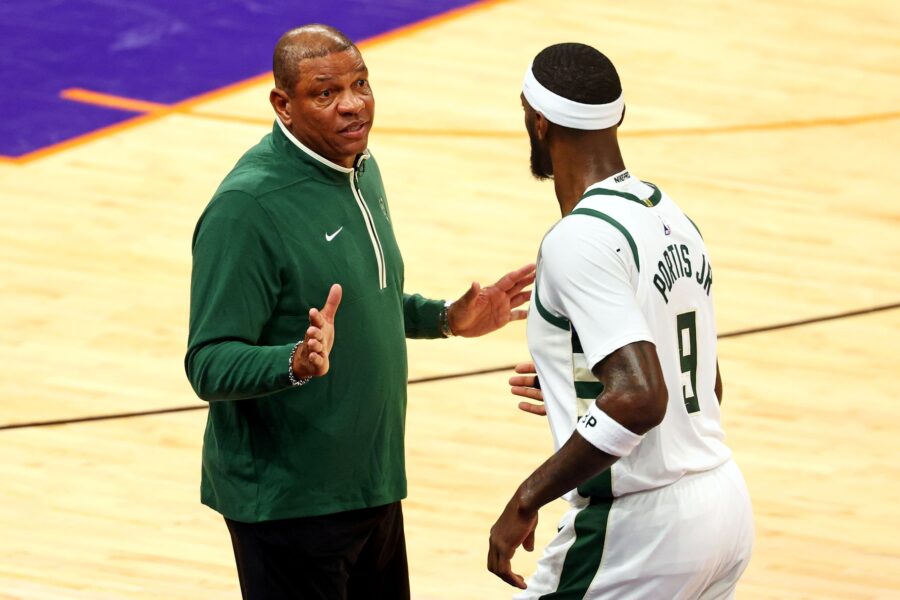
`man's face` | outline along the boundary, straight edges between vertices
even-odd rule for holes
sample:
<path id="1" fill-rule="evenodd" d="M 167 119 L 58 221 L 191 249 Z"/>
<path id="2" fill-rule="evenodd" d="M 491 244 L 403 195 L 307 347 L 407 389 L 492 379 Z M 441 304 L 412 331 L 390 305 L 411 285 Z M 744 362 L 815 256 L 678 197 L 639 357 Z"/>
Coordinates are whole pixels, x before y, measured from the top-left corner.
<path id="1" fill-rule="evenodd" d="M 544 180 L 551 179 L 553 175 L 553 167 L 548 145 L 540 140 L 537 135 L 535 126 L 536 113 L 522 95 L 521 99 L 525 115 L 525 126 L 529 137 L 530 145 L 530 168 L 534 177 L 540 180 Z"/>
<path id="2" fill-rule="evenodd" d="M 360 54 L 352 48 L 346 51 L 330 54 L 321 58 L 305 59 L 299 65 L 300 77 L 293 91 L 293 96 L 285 108 L 290 118 L 289 129 L 302 142 L 314 151 L 333 162 L 346 167 L 352 166 L 356 156 L 367 148 L 368 136 L 374 117 L 374 97 L 368 81 L 368 71 Z"/>

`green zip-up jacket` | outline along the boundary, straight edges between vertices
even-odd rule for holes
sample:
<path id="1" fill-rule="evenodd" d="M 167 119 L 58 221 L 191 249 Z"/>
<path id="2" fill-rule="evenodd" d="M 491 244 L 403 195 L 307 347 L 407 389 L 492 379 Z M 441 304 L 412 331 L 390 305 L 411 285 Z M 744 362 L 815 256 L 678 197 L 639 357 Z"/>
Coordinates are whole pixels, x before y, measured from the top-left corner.
<path id="1" fill-rule="evenodd" d="M 358 158 L 354 169 L 341 168 L 304 147 L 276 122 L 273 131 L 248 151 L 226 177 L 200 218 L 194 234 L 189 339 L 184 366 L 196 394 L 210 403 L 204 440 L 201 488 L 201 501 L 234 521 L 251 522 L 326 514 L 392 503 L 405 497 L 404 432 L 407 377 L 406 337 L 439 337 L 439 315 L 444 302 L 403 294 L 404 267 L 391 224 L 378 163 L 367 153 Z M 289 382 L 289 360 L 293 345 L 305 335 L 310 307 L 322 308 L 332 283 L 342 284 L 343 298 L 335 317 L 335 340 L 328 374 L 298 388 Z"/>

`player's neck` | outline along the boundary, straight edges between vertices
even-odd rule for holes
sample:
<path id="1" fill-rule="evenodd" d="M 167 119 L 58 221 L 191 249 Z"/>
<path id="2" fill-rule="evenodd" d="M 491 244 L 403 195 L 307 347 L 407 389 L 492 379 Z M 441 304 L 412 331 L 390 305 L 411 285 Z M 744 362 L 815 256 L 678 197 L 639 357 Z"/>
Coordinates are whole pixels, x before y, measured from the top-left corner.
<path id="1" fill-rule="evenodd" d="M 578 140 L 569 140 L 565 143 L 551 145 L 551 154 L 554 173 L 554 185 L 562 216 L 568 215 L 579 201 L 587 187 L 625 169 L 624 162 L 614 135 L 598 137 L 586 136 Z"/>

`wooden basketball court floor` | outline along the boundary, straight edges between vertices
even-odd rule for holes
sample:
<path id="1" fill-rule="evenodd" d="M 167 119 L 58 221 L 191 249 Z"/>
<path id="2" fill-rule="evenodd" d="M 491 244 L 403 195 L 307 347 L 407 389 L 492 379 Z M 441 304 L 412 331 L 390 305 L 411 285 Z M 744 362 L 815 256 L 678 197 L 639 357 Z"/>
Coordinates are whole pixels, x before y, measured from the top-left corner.
<path id="1" fill-rule="evenodd" d="M 605 51 L 620 67 L 628 109 L 620 136 L 631 172 L 666 189 L 698 223 L 714 256 L 726 433 L 753 495 L 757 536 L 754 558 L 738 590 L 738 598 L 900 598 L 900 500 L 898 371 L 900 216 L 900 13 L 886 1 L 634 2 L 627 3 L 511 0 L 477 5 L 362 44 L 378 104 L 371 146 L 383 170 L 411 291 L 454 298 L 474 279 L 485 282 L 534 258 L 541 236 L 558 216 L 551 185 L 530 179 L 518 94 L 523 70 L 538 49 L 557 41 L 585 41 Z M 239 597 L 228 535 L 219 516 L 199 504 L 199 464 L 205 411 L 183 375 L 192 228 L 219 180 L 243 151 L 271 127 L 267 78 L 261 77 L 173 106 L 149 106 L 145 117 L 24 159 L 0 165 L 0 599 L 214 599 Z M 526 358 L 523 324 L 517 324 L 487 339 L 411 342 L 407 445 L 410 492 L 405 504 L 413 595 L 420 600 L 505 598 L 513 591 L 485 570 L 488 530 L 516 486 L 551 450 L 544 420 L 518 411 L 505 383 L 509 373 L 463 374 L 502 367 Z M 564 506 L 557 502 L 542 510 L 537 546 L 551 539 Z M 538 555 L 520 552 L 513 561 L 519 572 L 530 574 Z M 92 420 L 100 417 L 150 411 L 157 414 Z"/>

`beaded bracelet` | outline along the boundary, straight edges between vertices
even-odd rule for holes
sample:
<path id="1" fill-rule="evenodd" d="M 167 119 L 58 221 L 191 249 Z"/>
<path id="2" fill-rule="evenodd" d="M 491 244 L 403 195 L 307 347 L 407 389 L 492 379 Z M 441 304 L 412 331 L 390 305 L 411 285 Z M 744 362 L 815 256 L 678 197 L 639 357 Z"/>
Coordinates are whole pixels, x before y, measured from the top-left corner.
<path id="1" fill-rule="evenodd" d="M 298 379 L 295 375 L 293 369 L 293 363 L 295 355 L 300 347 L 303 343 L 303 340 L 299 340 L 293 347 L 289 360 L 289 366 L 288 375 L 291 386 L 298 387 L 302 386 L 309 382 L 312 378 L 312 376 L 303 377 Z"/>

